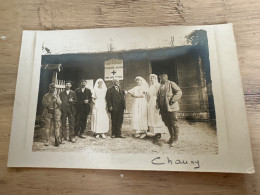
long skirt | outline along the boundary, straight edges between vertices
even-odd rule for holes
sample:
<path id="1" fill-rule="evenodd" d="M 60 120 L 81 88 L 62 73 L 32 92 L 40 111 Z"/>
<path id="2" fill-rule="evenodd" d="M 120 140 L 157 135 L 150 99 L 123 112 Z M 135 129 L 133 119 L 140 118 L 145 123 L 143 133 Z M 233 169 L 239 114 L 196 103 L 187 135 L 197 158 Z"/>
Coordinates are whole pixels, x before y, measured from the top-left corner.
<path id="1" fill-rule="evenodd" d="M 109 129 L 109 121 L 108 114 L 106 108 L 106 103 L 102 101 L 96 101 L 96 103 L 94 104 L 92 112 L 91 127 L 92 132 L 97 133 L 107 133 Z"/>
<path id="2" fill-rule="evenodd" d="M 159 108 L 157 111 L 156 106 L 156 97 L 152 97 L 149 101 L 148 106 L 148 124 L 150 132 L 155 134 L 156 133 L 163 133 L 159 131 L 161 131 L 162 127 L 164 127 L 164 123 L 163 123 L 161 115 L 159 113 Z"/>
<path id="3" fill-rule="evenodd" d="M 148 128 L 148 111 L 147 100 L 144 98 L 135 98 L 134 101 L 132 109 L 132 122 L 133 130 L 137 131 L 135 132 L 138 133 L 146 133 Z"/>

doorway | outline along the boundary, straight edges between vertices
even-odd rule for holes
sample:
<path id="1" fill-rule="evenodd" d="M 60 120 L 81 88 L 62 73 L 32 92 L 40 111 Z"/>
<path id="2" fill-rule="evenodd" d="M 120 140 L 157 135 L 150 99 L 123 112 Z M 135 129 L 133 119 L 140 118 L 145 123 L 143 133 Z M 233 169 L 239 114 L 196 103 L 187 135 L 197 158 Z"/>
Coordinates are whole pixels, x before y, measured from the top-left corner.
<path id="1" fill-rule="evenodd" d="M 175 62 L 175 59 L 173 58 L 170 59 L 158 60 L 151 61 L 152 74 L 157 74 L 159 79 L 159 74 L 163 71 L 167 72 L 169 80 L 175 82 L 177 85 L 178 83 L 177 65 Z M 159 81 L 160 83 L 160 78 Z"/>

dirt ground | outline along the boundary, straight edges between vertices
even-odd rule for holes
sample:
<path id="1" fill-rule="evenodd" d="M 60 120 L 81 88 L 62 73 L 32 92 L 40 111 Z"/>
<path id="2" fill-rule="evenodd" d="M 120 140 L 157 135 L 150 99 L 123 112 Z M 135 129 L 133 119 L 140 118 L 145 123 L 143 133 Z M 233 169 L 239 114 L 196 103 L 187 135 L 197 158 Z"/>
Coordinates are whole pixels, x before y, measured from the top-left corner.
<path id="1" fill-rule="evenodd" d="M 55 147 L 53 142 L 48 146 L 44 146 L 43 134 L 44 132 L 43 128 L 38 128 L 35 132 L 33 147 L 32 146 L 33 151 L 73 152 L 77 151 L 78 152 L 82 151 L 104 153 L 135 153 L 133 154 L 142 153 L 181 154 L 190 154 L 194 155 L 201 154 L 217 154 L 218 152 L 217 134 L 215 128 L 206 122 L 189 122 L 185 120 L 179 120 L 179 125 L 180 129 L 179 140 L 171 147 L 166 143 L 169 138 L 169 134 L 166 127 L 162 128 L 163 133 L 161 139 L 155 142 L 152 137 L 146 137 L 143 139 L 133 137 L 133 132 L 130 124 L 124 124 L 122 130 L 122 134 L 126 136 L 126 139 L 115 138 L 113 139 L 109 136 L 110 132 L 107 133 L 106 139 L 98 138 L 93 137 L 92 131 L 86 131 L 87 138 L 85 139 L 78 138 L 76 143 L 73 143 L 66 141 L 58 147 Z"/>

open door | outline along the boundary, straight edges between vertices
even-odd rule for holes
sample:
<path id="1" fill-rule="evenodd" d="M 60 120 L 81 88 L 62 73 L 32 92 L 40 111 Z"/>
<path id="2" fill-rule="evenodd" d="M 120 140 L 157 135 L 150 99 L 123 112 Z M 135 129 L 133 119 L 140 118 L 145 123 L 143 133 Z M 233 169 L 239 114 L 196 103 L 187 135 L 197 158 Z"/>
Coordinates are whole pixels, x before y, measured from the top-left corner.
<path id="1" fill-rule="evenodd" d="M 168 79 L 172 81 L 173 81 L 178 84 L 177 67 L 176 63 L 175 62 L 174 58 L 170 59 L 162 60 L 157 60 L 151 61 L 151 63 L 152 73 L 158 75 L 158 79 L 161 71 L 166 71 L 168 74 Z M 160 83 L 160 80 L 159 81 Z"/>

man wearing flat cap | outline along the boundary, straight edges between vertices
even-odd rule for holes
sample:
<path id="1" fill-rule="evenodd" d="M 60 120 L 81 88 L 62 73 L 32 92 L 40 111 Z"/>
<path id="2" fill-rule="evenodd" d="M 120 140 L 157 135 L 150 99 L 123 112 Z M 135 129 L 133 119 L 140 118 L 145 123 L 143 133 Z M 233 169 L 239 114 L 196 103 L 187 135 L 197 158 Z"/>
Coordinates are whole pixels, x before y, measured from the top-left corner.
<path id="1" fill-rule="evenodd" d="M 77 110 L 76 117 L 75 136 L 78 136 L 83 139 L 86 138 L 83 134 L 85 129 L 86 129 L 87 117 L 90 111 L 90 105 L 92 97 L 92 95 L 91 90 L 86 87 L 87 81 L 84 79 L 83 78 L 80 82 L 80 84 L 81 86 L 75 90 L 76 95 L 77 99 L 76 110 Z"/>
<path id="2" fill-rule="evenodd" d="M 45 146 L 49 146 L 50 136 L 50 131 L 53 125 L 54 130 L 55 140 L 55 146 L 59 146 L 59 145 L 61 142 L 60 132 L 61 126 L 60 119 L 61 121 L 61 113 L 60 109 L 61 101 L 59 97 L 60 96 L 57 96 L 55 89 L 55 84 L 53 83 L 52 82 L 49 86 L 49 91 L 48 93 L 44 95 L 42 102 L 43 108 L 44 108 L 43 115 L 44 120 L 45 124 L 45 133 L 46 139 L 44 144 Z"/>
<path id="3" fill-rule="evenodd" d="M 76 142 L 76 137 L 74 136 L 75 124 L 75 120 L 76 110 L 75 105 L 77 101 L 76 93 L 75 92 L 71 90 L 72 84 L 72 82 L 70 81 L 66 81 L 65 84 L 65 90 L 60 93 L 60 98 L 62 102 L 61 107 L 62 116 L 61 114 L 62 128 L 62 133 L 63 139 L 68 140 L 66 133 L 66 125 L 67 119 L 68 117 L 69 127 L 69 141 L 73 142 L 72 143 Z"/>
<path id="4" fill-rule="evenodd" d="M 167 127 L 170 134 L 170 138 L 168 142 L 171 146 L 174 141 L 175 143 L 178 139 L 179 131 L 179 129 L 177 121 L 177 111 L 179 111 L 179 106 L 178 101 L 181 97 L 182 96 L 182 92 L 181 90 L 176 83 L 168 80 L 168 77 L 167 72 L 163 71 L 159 74 L 161 84 L 157 94 L 157 108 L 160 109 L 160 113 L 163 121 Z"/>

